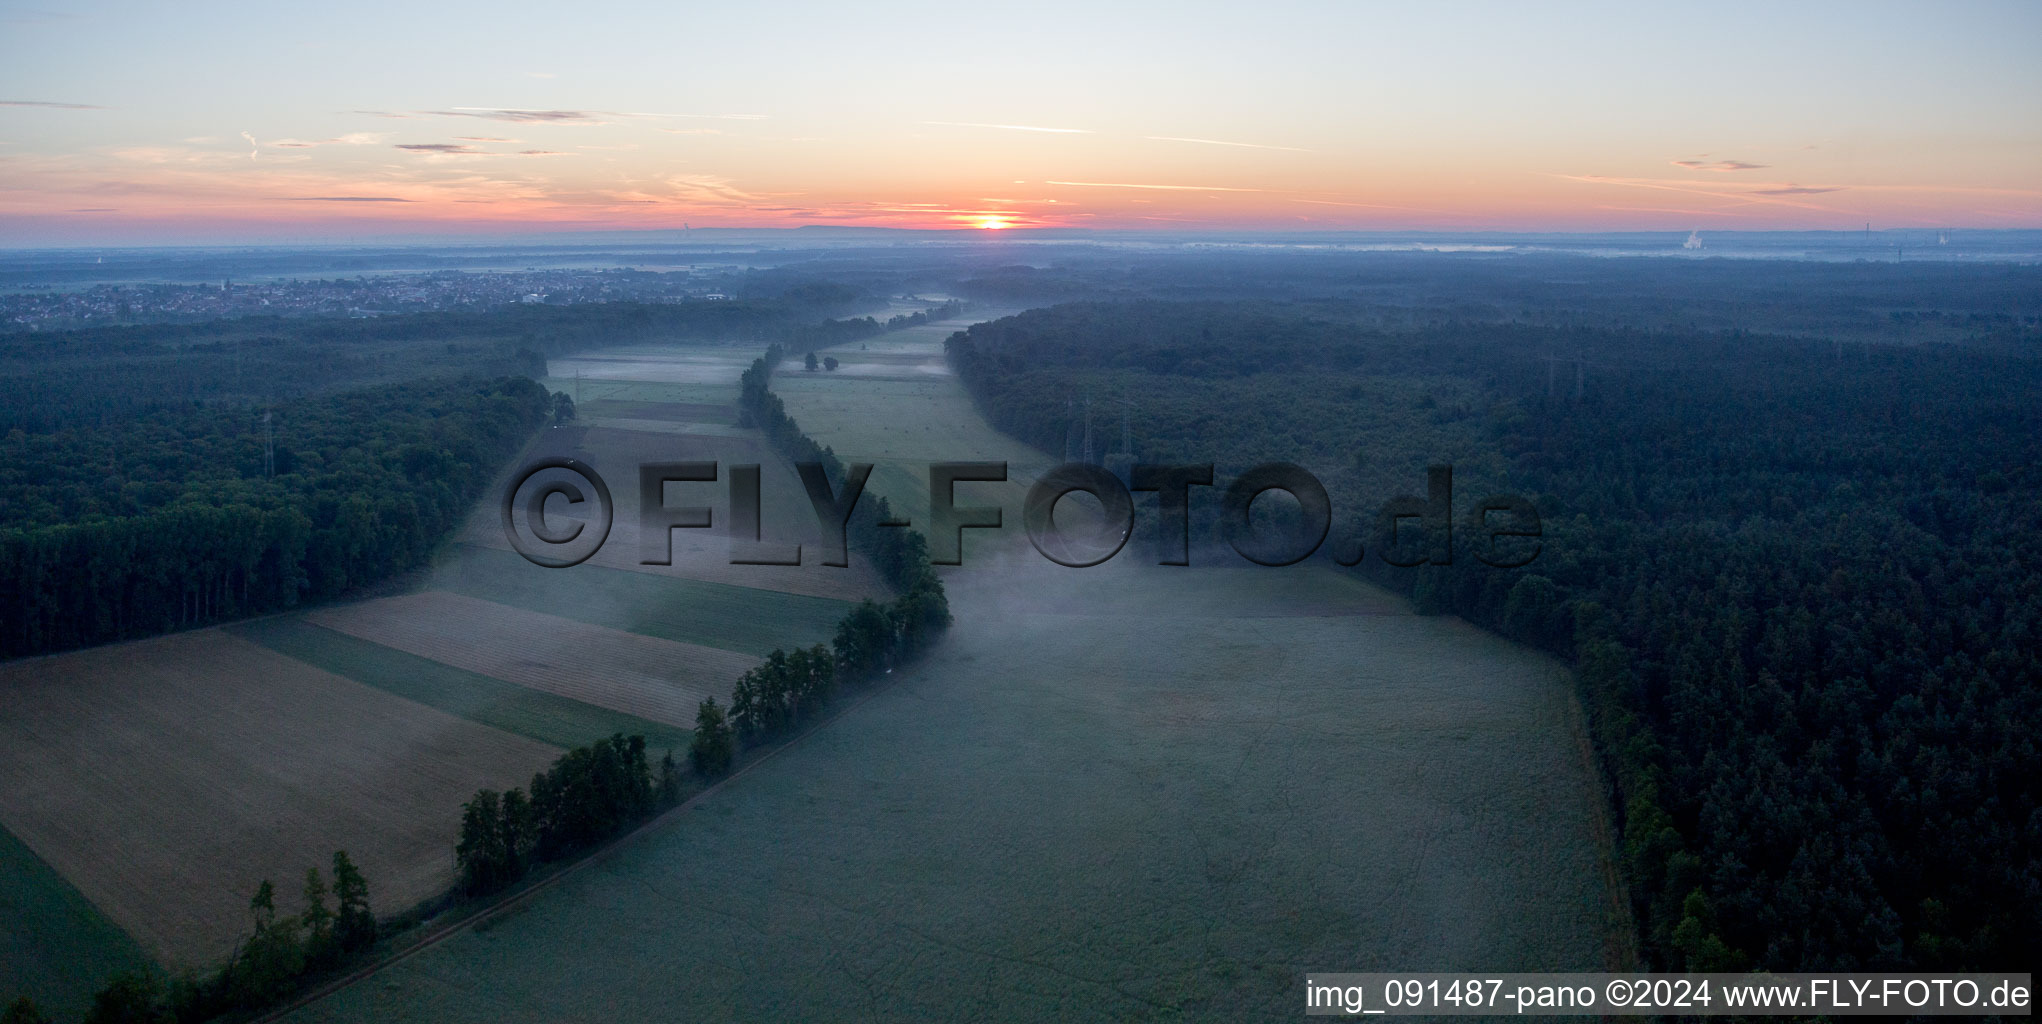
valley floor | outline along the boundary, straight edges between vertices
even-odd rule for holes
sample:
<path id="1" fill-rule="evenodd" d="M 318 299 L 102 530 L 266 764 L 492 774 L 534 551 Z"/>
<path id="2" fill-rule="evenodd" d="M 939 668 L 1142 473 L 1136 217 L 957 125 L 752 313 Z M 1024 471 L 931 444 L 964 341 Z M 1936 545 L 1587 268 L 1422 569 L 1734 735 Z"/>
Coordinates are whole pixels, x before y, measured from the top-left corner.
<path id="1" fill-rule="evenodd" d="M 1416 616 L 1403 601 L 1329 567 L 1171 568 L 1139 565 L 1135 547 L 1098 569 L 1059 568 L 1017 539 L 1021 480 L 1011 485 L 959 485 L 958 504 L 1005 502 L 1010 529 L 968 541 L 964 566 L 943 571 L 957 625 L 940 645 L 875 696 L 705 799 L 697 808 L 479 930 L 465 932 L 294 1013 L 293 1021 L 898 1020 L 1077 1020 L 1290 1018 L 1298 1012 L 1306 970 L 1593 970 L 1629 966 L 1624 927 L 1608 884 L 1599 800 L 1565 666 L 1450 618 Z M 1004 457 L 1018 477 L 1051 461 L 986 427 L 941 362 L 948 324 L 830 349 L 845 365 L 834 375 L 784 365 L 774 386 L 804 430 L 848 460 L 881 461 L 873 483 L 924 527 L 927 461 Z"/>

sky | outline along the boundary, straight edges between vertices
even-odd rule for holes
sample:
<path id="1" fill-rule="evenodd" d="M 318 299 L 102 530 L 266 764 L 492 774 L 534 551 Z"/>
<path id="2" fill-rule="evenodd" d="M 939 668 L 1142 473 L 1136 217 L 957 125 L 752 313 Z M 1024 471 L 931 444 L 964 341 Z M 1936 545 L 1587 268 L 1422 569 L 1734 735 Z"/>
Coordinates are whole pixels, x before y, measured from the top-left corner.
<path id="1" fill-rule="evenodd" d="M 1319 3 L 765 3 L 550 4 L 0 3 L 0 244 L 310 241 L 382 234 L 828 225 L 928 228 L 1545 231 L 2042 227 L 2042 3 L 1413 4 Z"/>

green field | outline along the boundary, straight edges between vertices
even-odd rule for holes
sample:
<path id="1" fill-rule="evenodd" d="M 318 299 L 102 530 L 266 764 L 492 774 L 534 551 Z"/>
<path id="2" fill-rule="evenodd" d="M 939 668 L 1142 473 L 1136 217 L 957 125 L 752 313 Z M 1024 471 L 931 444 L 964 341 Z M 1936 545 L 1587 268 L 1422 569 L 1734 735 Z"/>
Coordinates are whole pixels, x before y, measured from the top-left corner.
<path id="1" fill-rule="evenodd" d="M 978 416 L 970 398 L 949 374 L 941 356 L 943 340 L 968 322 L 956 321 L 905 329 L 873 339 L 817 350 L 837 357 L 843 364 L 838 372 L 805 373 L 792 358 L 774 375 L 773 388 L 804 432 L 833 449 L 844 461 L 876 463 L 867 487 L 920 523 L 928 513 L 927 464 L 936 461 L 1007 461 L 1011 480 L 1033 476 L 1057 461 L 994 430 Z M 959 488 L 959 504 L 998 500 L 1019 503 L 1019 488 L 963 483 Z"/>
<path id="2" fill-rule="evenodd" d="M 289 616 L 258 620 L 228 628 L 248 639 L 310 665 L 466 719 L 563 748 L 583 746 L 616 733 L 645 735 L 651 750 L 685 750 L 692 733 L 657 722 L 495 679 L 354 637 Z"/>
<path id="3" fill-rule="evenodd" d="M 1565 667 L 1451 618 L 1414 616 L 1406 603 L 1322 564 L 1283 570 L 1162 568 L 1123 558 L 1089 571 L 1051 566 L 1008 531 L 944 576 L 958 623 L 944 642 L 875 697 L 710 796 L 698 808 L 482 931 L 464 933 L 295 1014 L 294 1021 L 814 1020 L 1230 1020 L 1295 1017 L 1306 970 L 1599 970 L 1631 966 L 1626 923 L 1608 887 L 1600 799 Z M 844 454 L 948 455 L 935 440 L 988 436 L 974 417 L 928 434 L 881 424 L 902 411 L 898 381 L 845 377 L 784 389 L 803 427 Z M 958 418 L 968 406 L 942 382 L 915 407 Z M 809 417 L 791 395 L 829 388 L 828 414 Z"/>
<path id="4" fill-rule="evenodd" d="M 113 973 L 149 966 L 149 959 L 135 942 L 6 829 L 0 827 L 0 994 L 0 999 L 11 1000 L 18 994 L 30 996 L 47 1015 L 60 1020 L 81 1018 L 88 1006 L 85 994 L 98 990 Z"/>
<path id="5" fill-rule="evenodd" d="M 852 607 L 846 601 L 581 564 L 566 570 L 544 569 L 529 562 L 515 552 L 461 543 L 434 579 L 440 588 L 537 612 L 646 635 L 761 656 L 775 649 L 829 642 L 839 619 Z"/>

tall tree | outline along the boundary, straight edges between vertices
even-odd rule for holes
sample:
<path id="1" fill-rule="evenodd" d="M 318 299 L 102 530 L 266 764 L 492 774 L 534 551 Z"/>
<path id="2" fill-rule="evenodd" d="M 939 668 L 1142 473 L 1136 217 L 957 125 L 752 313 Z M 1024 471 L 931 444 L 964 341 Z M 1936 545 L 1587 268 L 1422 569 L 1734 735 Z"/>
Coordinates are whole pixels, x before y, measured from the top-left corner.
<path id="1" fill-rule="evenodd" d="M 305 946 L 307 962 L 316 967 L 323 966 L 330 961 L 336 950 L 334 931 L 335 914 L 327 904 L 328 890 L 317 867 L 307 868 L 303 892 L 306 908 L 300 917 L 306 931 Z"/>
<path id="2" fill-rule="evenodd" d="M 374 943 L 377 933 L 376 920 L 370 907 L 368 886 L 364 877 L 343 849 L 333 854 L 332 871 L 334 882 L 334 893 L 339 905 L 334 933 L 343 952 L 355 952 Z"/>
<path id="3" fill-rule="evenodd" d="M 735 754 L 735 742 L 731 729 L 715 699 L 711 696 L 699 704 L 690 754 L 691 761 L 696 772 L 706 777 L 719 777 L 730 769 Z"/>

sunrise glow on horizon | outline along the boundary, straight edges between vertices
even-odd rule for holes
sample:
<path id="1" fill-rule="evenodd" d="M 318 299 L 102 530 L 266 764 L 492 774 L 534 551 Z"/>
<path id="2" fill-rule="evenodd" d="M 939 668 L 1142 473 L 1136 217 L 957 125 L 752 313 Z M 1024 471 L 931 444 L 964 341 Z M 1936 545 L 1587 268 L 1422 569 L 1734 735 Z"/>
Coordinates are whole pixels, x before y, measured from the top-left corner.
<path id="1" fill-rule="evenodd" d="M 0 4 L 0 244 L 315 239 L 367 234 L 841 225 L 993 231 L 1027 228 L 1544 231 L 2042 227 L 2042 65 L 2029 52 L 2042 36 L 2042 6 L 1998 3 L 1883 8 L 1875 19 L 1859 5 L 1718 6 L 1669 14 L 1616 6 L 1573 9 L 1341 5 L 1037 5 L 1000 11 L 934 5 L 652 6 L 628 11 L 355 5 L 276 20 L 263 5 L 156 6 L 88 3 L 51 10 Z"/>

